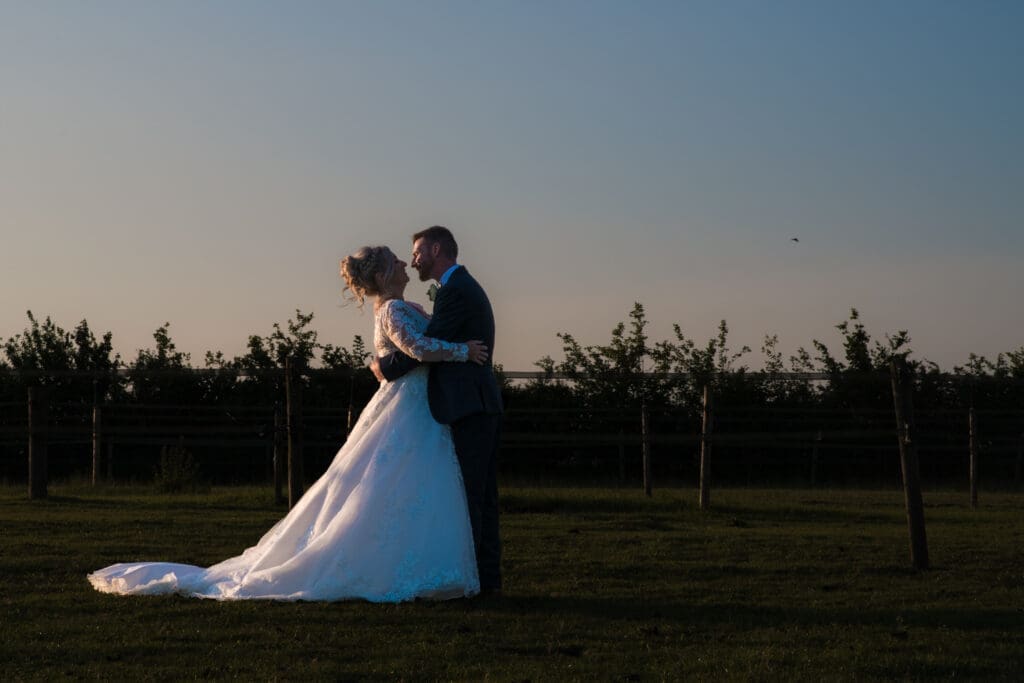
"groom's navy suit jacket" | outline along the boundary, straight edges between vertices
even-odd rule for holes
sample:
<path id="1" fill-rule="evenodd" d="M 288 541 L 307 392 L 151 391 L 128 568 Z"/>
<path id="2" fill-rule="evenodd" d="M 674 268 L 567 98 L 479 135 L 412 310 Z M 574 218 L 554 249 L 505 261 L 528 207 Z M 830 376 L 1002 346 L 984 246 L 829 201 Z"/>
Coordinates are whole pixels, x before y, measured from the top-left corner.
<path id="1" fill-rule="evenodd" d="M 451 424 L 469 415 L 482 414 L 498 415 L 502 413 L 502 399 L 491 364 L 495 339 L 495 323 L 491 305 L 483 289 L 464 267 L 460 266 L 451 275 L 447 283 L 438 290 L 434 303 L 432 318 L 425 331 L 426 336 L 452 342 L 483 341 L 488 347 L 489 359 L 484 365 L 468 362 L 445 362 L 429 364 L 428 396 L 431 413 L 440 424 Z M 421 363 L 401 353 L 395 352 L 380 359 L 381 373 L 390 381 L 402 376 Z"/>

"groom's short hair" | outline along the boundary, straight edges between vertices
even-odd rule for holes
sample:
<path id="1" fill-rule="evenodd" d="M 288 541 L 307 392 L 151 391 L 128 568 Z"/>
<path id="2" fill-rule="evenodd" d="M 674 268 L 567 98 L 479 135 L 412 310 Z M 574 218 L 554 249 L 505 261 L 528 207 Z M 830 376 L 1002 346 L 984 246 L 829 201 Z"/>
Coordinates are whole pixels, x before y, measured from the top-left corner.
<path id="1" fill-rule="evenodd" d="M 451 232 L 445 227 L 436 225 L 413 234 L 413 242 L 424 238 L 428 243 L 432 244 L 436 243 L 440 245 L 441 253 L 447 257 L 452 259 L 456 259 L 458 255 L 458 246 Z"/>

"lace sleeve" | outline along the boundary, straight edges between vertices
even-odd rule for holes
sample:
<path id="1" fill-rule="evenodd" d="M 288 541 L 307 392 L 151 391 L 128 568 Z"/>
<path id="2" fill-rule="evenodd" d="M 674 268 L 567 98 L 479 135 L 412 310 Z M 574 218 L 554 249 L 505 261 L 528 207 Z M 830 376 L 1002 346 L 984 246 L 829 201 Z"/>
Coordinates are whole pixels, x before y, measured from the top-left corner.
<path id="1" fill-rule="evenodd" d="M 431 315 L 425 310 L 423 306 L 415 302 L 406 301 L 406 304 L 415 310 L 419 313 L 428 321 L 431 319 Z"/>
<path id="2" fill-rule="evenodd" d="M 463 343 L 453 343 L 426 336 L 421 332 L 426 321 L 409 307 L 396 300 L 386 302 L 382 315 L 383 330 L 388 337 L 403 353 L 422 362 L 435 362 L 450 361 L 463 362 L 468 360 L 468 346 Z"/>

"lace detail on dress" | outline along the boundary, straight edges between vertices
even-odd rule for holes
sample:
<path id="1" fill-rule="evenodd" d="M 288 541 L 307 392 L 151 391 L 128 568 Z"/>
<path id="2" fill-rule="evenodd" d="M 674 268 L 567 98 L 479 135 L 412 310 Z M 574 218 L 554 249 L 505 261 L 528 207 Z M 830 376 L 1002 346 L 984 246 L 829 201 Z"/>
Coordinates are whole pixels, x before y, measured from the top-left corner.
<path id="1" fill-rule="evenodd" d="M 468 360 L 468 344 L 448 342 L 423 335 L 429 321 L 423 314 L 404 301 L 398 300 L 389 300 L 383 304 L 377 312 L 375 320 L 375 349 L 380 357 L 397 350 L 423 362 L 439 362 L 448 361 L 463 362 Z"/>

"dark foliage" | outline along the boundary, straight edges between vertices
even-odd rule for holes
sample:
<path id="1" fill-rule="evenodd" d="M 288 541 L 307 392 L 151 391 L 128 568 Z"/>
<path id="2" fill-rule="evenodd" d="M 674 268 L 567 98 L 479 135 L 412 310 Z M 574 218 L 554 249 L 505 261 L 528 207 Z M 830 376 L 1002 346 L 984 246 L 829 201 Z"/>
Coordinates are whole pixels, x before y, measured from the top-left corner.
<path id="1" fill-rule="evenodd" d="M 837 326 L 843 345 L 838 354 L 818 339 L 784 359 L 777 335 L 767 335 L 762 343 L 763 369 L 753 371 L 747 364 L 751 348 L 731 349 L 725 320 L 705 343 L 696 341 L 676 323 L 670 340 L 651 341 L 644 307 L 636 302 L 626 321 L 615 325 L 606 344 L 584 344 L 568 331 L 559 332 L 563 359 L 541 358 L 538 377 L 517 384 L 496 366 L 507 404 L 502 459 L 506 474 L 633 479 L 637 474 L 642 410 L 649 416 L 658 479 L 693 479 L 704 386 L 710 387 L 715 403 L 716 476 L 738 482 L 807 480 L 840 483 L 897 478 L 889 362 L 895 358 L 907 362 L 914 372 L 924 474 L 939 480 L 961 476 L 968 408 L 975 406 L 986 452 L 1003 463 L 1000 476 L 1010 477 L 1024 438 L 1024 347 L 989 359 L 971 354 L 965 364 L 945 373 L 932 361 L 912 359 L 909 334 L 905 329 L 877 340 L 868 333 L 856 308 Z M 153 333 L 154 344 L 126 365 L 114 351 L 110 331 L 98 338 L 83 319 L 71 333 L 28 312 L 29 327 L 3 342 L 0 363 L 0 426 L 6 435 L 0 443 L 0 478 L 23 477 L 25 398 L 29 385 L 46 388 L 53 425 L 72 435 L 51 446 L 51 467 L 70 475 L 87 470 L 92 405 L 104 408 L 104 428 L 118 446 L 116 477 L 149 477 L 162 448 L 183 443 L 213 481 L 266 480 L 275 433 L 274 413 L 283 411 L 285 362 L 291 357 L 300 367 L 308 473 L 315 476 L 332 457 L 378 385 L 365 365 L 370 353 L 359 335 L 349 347 L 319 343 L 312 316 L 297 309 L 294 317 L 265 336 L 250 335 L 244 355 L 229 359 L 220 352 L 206 352 L 202 368 L 176 347 L 167 322 Z"/>

